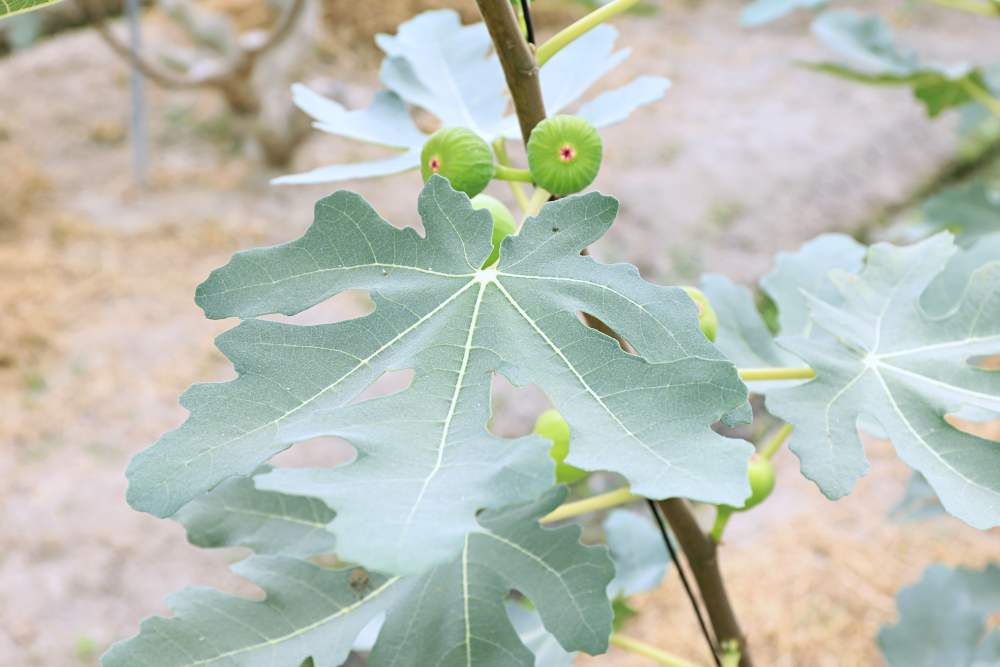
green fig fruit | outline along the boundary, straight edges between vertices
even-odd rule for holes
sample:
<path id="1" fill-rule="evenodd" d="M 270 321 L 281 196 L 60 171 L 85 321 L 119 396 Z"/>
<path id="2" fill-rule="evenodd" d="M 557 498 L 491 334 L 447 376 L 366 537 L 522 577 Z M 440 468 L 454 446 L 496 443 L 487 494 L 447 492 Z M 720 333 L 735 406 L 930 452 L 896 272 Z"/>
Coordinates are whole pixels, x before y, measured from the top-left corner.
<path id="1" fill-rule="evenodd" d="M 537 185 L 555 195 L 561 196 L 581 191 L 593 182 L 599 172 L 602 156 L 602 141 L 596 129 L 586 120 L 578 116 L 558 115 L 542 120 L 531 133 L 527 146 L 527 156 L 531 175 Z"/>
<path id="2" fill-rule="evenodd" d="M 539 415 L 534 428 L 535 433 L 553 442 L 548 455 L 556 462 L 556 479 L 559 484 L 572 484 L 587 476 L 588 472 L 563 462 L 569 453 L 570 435 L 570 428 L 559 412 L 553 409 L 549 409 Z"/>
<path id="3" fill-rule="evenodd" d="M 492 239 L 493 248 L 492 252 L 485 262 L 483 268 L 496 263 L 499 257 L 500 246 L 504 238 L 516 232 L 516 224 L 514 216 L 502 202 L 487 194 L 478 194 L 470 200 L 473 208 L 479 210 L 483 209 L 489 211 L 493 220 Z"/>
<path id="4" fill-rule="evenodd" d="M 776 480 L 774 468 L 770 460 L 755 454 L 750 459 L 748 473 L 751 490 L 751 495 L 741 508 L 734 508 L 738 511 L 744 511 L 756 506 L 765 500 L 774 489 Z"/>
<path id="5" fill-rule="evenodd" d="M 447 178 L 455 190 L 461 191 L 472 197 L 483 191 L 493 177 L 494 167 L 492 152 L 487 143 L 475 133 L 467 128 L 444 128 L 435 132 L 423 147 L 421 155 L 421 172 L 424 180 L 428 181 L 433 174 L 439 174 Z"/>
<path id="6" fill-rule="evenodd" d="M 698 309 L 698 319 L 701 330 L 708 340 L 715 342 L 718 326 L 718 319 L 715 311 L 705 294 L 699 289 L 692 287 L 683 287 L 683 289 L 694 302 Z"/>

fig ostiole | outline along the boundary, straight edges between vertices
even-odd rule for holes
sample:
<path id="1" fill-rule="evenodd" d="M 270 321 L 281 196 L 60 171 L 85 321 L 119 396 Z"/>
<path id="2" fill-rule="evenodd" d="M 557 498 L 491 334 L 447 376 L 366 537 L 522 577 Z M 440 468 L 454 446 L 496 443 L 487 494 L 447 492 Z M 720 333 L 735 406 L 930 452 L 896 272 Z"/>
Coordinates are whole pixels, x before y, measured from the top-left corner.
<path id="1" fill-rule="evenodd" d="M 479 194 L 472 198 L 471 203 L 474 209 L 488 211 L 493 219 L 492 238 L 493 250 L 483 265 L 483 269 L 496 263 L 499 258 L 500 246 L 504 238 L 516 232 L 517 226 L 513 214 L 502 202 L 487 194 Z"/>
<path id="2" fill-rule="evenodd" d="M 583 118 L 569 115 L 557 115 L 541 121 L 531 133 L 527 146 L 527 155 L 530 172 L 534 181 L 538 186 L 555 195 L 562 196 L 581 191 L 593 182 L 599 171 L 603 152 L 602 141 L 595 127 Z"/>
<path id="3" fill-rule="evenodd" d="M 702 332 L 707 339 L 714 342 L 716 338 L 718 325 L 718 320 L 717 315 L 706 295 L 699 289 L 692 287 L 681 287 L 695 304 L 698 310 L 698 321 Z"/>
<path id="4" fill-rule="evenodd" d="M 465 128 L 443 128 L 435 132 L 425 144 L 421 153 L 421 174 L 426 182 L 432 175 L 438 174 L 448 179 L 454 189 L 473 197 L 482 192 L 493 178 L 494 172 L 493 154 L 488 144 L 474 132 Z"/>
<path id="5" fill-rule="evenodd" d="M 563 462 L 569 453 L 570 439 L 570 427 L 557 410 L 549 409 L 539 415 L 534 428 L 535 433 L 553 442 L 548 454 L 556 463 L 556 481 L 560 484 L 572 484 L 586 477 L 588 472 Z"/>

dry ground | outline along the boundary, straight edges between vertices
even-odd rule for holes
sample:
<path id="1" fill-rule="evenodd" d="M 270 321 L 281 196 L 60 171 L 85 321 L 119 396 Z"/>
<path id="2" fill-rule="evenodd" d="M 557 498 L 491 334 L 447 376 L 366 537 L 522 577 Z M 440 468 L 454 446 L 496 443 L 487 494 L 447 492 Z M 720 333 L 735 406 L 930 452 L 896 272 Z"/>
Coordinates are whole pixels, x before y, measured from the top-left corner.
<path id="1" fill-rule="evenodd" d="M 293 239 L 309 224 L 311 204 L 327 188 L 277 189 L 267 186 L 268 172 L 231 150 L 232 125 L 210 93 L 149 93 L 153 170 L 145 191 L 132 185 L 123 133 L 127 111 L 126 71 L 91 34 L 78 31 L 0 62 L 0 415 L 0 663 L 19 667 L 93 665 L 95 651 L 134 632 L 141 616 L 165 612 L 164 595 L 189 583 L 240 589 L 225 567 L 242 554 L 199 551 L 187 545 L 178 526 L 133 512 L 125 505 L 123 469 L 131 456 L 185 417 L 175 398 L 191 382 L 224 379 L 232 373 L 211 340 L 230 323 L 205 321 L 191 299 L 196 284 L 238 248 Z M 665 280 L 714 269 L 748 281 L 766 270 L 774 250 L 791 249 L 820 231 L 852 229 L 922 186 L 948 162 L 956 145 L 950 120 L 930 124 L 906 93 L 849 86 L 790 66 L 791 60 L 823 55 L 799 18 L 752 34 L 738 29 L 735 5 L 714 1 L 697 7 L 672 8 L 656 18 L 621 22 L 636 53 L 623 70 L 666 74 L 676 84 L 666 100 L 607 133 L 608 159 L 597 186 L 623 199 L 622 218 L 595 252 L 606 260 L 633 260 L 649 278 Z M 975 565 L 1000 557 L 1000 534 L 976 532 L 948 518 L 903 527 L 884 522 L 885 512 L 901 491 L 907 473 L 884 445 L 873 447 L 874 468 L 852 497 L 833 505 L 797 473 L 793 456 L 781 455 L 779 491 L 766 508 L 733 522 L 723 563 L 762 666 L 841 667 L 880 664 L 871 639 L 879 625 L 894 618 L 892 594 L 934 560 Z M 663 590 L 642 597 L 630 633 L 696 659 L 705 659 L 689 614 L 672 577 Z M 986 62 L 1000 59 L 1000 46 L 976 20 L 921 13 L 908 18 L 910 34 L 925 35 L 929 51 L 944 60 L 971 54 Z M 415 224 L 416 175 L 351 185 L 396 224 Z M 355 103 L 365 102 L 375 84 L 372 65 L 349 44 L 338 71 Z M 299 154 L 297 169 L 357 157 L 363 150 L 318 136 Z M 614 653 L 584 664 L 645 665 L 647 661 Z M 331 309 L 342 317 L 364 306 L 360 299 L 347 298 Z M 530 416 L 513 409 L 512 422 L 524 424 Z"/>

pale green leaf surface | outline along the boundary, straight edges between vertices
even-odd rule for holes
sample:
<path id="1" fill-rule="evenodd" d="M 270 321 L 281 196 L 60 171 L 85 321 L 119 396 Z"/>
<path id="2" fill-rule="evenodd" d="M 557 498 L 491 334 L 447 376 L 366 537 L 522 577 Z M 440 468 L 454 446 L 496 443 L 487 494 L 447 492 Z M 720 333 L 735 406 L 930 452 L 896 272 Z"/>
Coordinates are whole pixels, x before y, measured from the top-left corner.
<path id="1" fill-rule="evenodd" d="M 825 5 L 827 0 L 753 0 L 744 7 L 741 16 L 741 24 L 747 27 L 757 27 L 781 18 L 799 9 L 814 9 Z"/>
<path id="2" fill-rule="evenodd" d="M 379 34 L 375 40 L 386 55 L 379 74 L 385 88 L 367 109 L 351 111 L 297 83 L 293 90 L 295 104 L 314 119 L 316 128 L 333 134 L 403 150 L 399 155 L 365 162 L 332 165 L 274 179 L 274 184 L 307 184 L 396 174 L 416 168 L 426 137 L 415 125 L 407 105 L 422 108 L 438 118 L 442 127 L 466 127 L 490 142 L 501 136 L 521 138 L 517 117 L 507 112 L 509 101 L 503 72 L 483 23 L 462 26 L 458 13 L 448 9 L 427 11 L 400 25 L 396 35 Z M 590 87 L 628 56 L 628 50 L 613 51 L 618 32 L 610 26 L 598 26 L 569 45 L 540 68 L 541 85 L 548 113 L 559 113 L 577 101 Z M 616 89 L 605 92 L 579 109 L 598 128 L 622 121 L 636 109 L 661 98 L 670 84 L 664 78 L 644 76 Z"/>
<path id="3" fill-rule="evenodd" d="M 540 617 L 536 611 L 516 602 L 508 602 L 507 607 L 508 616 L 518 634 L 520 640 L 535 656 L 534 665 L 548 667 L 570 667 L 576 656 L 576 652 L 569 652 L 562 648 L 557 639 L 549 632 L 545 628 Z"/>
<path id="4" fill-rule="evenodd" d="M 715 435 L 708 426 L 746 400 L 735 370 L 699 333 L 694 306 L 682 290 L 648 284 L 628 265 L 602 265 L 578 253 L 605 233 L 618 210 L 615 199 L 593 193 L 553 202 L 503 244 L 498 269 L 478 269 L 491 250 L 490 214 L 472 209 L 467 197 L 435 176 L 419 198 L 426 238 L 384 222 L 359 196 L 342 192 L 320 201 L 315 223 L 302 239 L 282 246 L 240 253 L 199 287 L 197 300 L 210 317 L 294 314 L 346 289 L 368 289 L 377 308 L 368 316 L 335 324 L 306 326 L 250 319 L 219 337 L 219 348 L 233 360 L 240 377 L 229 383 L 194 386 L 181 399 L 192 415 L 184 425 L 135 458 L 129 469 L 129 500 L 136 508 L 165 517 L 229 477 L 245 475 L 294 442 L 322 436 L 344 437 L 360 451 L 355 461 L 333 469 L 280 470 L 255 478 L 259 489 L 320 498 L 338 513 L 331 525 L 342 558 L 382 571 L 413 574 L 457 554 L 468 532 L 477 530 L 475 512 L 536 498 L 553 482 L 552 464 L 538 436 L 503 441 L 487 433 L 491 375 L 499 371 L 517 383 L 537 383 L 569 422 L 574 445 L 567 462 L 587 469 L 615 471 L 626 476 L 636 492 L 650 497 L 685 496 L 709 502 L 740 503 L 749 492 L 744 470 L 751 450 L 746 443 Z M 354 399 L 385 371 L 413 367 L 413 385 L 401 393 L 353 404 Z M 643 357 L 625 354 L 612 339 L 585 327 L 575 314 L 589 312 L 617 329 Z"/>
<path id="5" fill-rule="evenodd" d="M 808 299 L 813 296 L 837 303 L 840 296 L 829 278 L 830 271 L 837 269 L 855 273 L 860 267 L 865 247 L 846 235 L 826 234 L 811 240 L 794 253 L 778 253 L 775 268 L 761 280 L 762 287 L 778 308 L 780 331 L 785 336 L 824 337 L 828 335 L 820 329 L 814 328 L 809 318 Z M 729 279 L 720 275 L 710 274 L 703 277 L 701 287 L 717 312 L 719 322 L 715 344 L 724 355 L 740 367 L 749 368 L 770 367 L 802 367 L 804 362 L 778 346 L 756 307 L 753 295 L 746 287 L 734 285 Z M 794 386 L 800 381 L 750 383 L 751 391 L 764 393 L 782 386 Z"/>
<path id="6" fill-rule="evenodd" d="M 628 596 L 652 590 L 659 586 L 670 561 L 660 533 L 649 517 L 627 510 L 617 510 L 610 513 L 603 523 L 607 544 L 615 565 L 615 577 L 608 587 L 609 597 Z"/>
<path id="7" fill-rule="evenodd" d="M 233 571 L 262 587 L 266 595 L 264 601 L 254 601 L 203 588 L 187 588 L 168 598 L 167 603 L 176 615 L 171 618 L 154 617 L 143 621 L 138 636 L 114 645 L 101 659 L 104 667 L 297 667 L 311 656 L 315 667 L 335 667 L 346 660 L 355 637 L 369 622 L 407 594 L 415 582 L 369 574 L 362 583 L 352 578 L 353 569 L 327 570 L 303 561 L 281 556 L 254 556 L 235 565 Z"/>
<path id="8" fill-rule="evenodd" d="M 870 84 L 905 85 L 912 87 L 914 94 L 925 106 L 929 115 L 934 116 L 947 109 L 974 101 L 968 90 L 971 85 L 982 87 L 984 83 L 981 71 L 966 64 L 941 65 L 922 61 L 915 51 L 896 43 L 889 27 L 878 16 L 868 16 L 854 10 L 829 10 L 815 19 L 812 25 L 814 33 L 831 48 L 857 64 L 859 68 L 833 63 L 810 64 L 814 69 L 845 78 Z"/>
<path id="9" fill-rule="evenodd" d="M 228 547 L 246 547 L 259 554 L 298 556 L 302 557 L 334 551 L 334 537 L 326 528 L 335 515 L 324 503 L 314 499 L 260 491 L 256 489 L 251 478 L 239 477 L 224 482 L 208 493 L 195 499 L 180 510 L 174 518 L 186 528 L 188 539 L 192 544 L 205 548 Z M 270 467 L 264 466 L 260 472 L 267 472 Z"/>
<path id="10" fill-rule="evenodd" d="M 985 237 L 992 235 L 1000 235 L 1000 190 L 983 181 L 949 187 L 927 200 L 921 208 L 923 223 L 931 232 L 949 230 L 956 234 L 956 242 L 963 247 L 972 246 Z"/>
<path id="11" fill-rule="evenodd" d="M 809 314 L 809 299 L 818 299 L 835 304 L 840 302 L 840 294 L 830 278 L 831 271 L 837 270 L 855 274 L 861 268 L 866 248 L 851 237 L 840 234 L 823 234 L 809 241 L 794 253 L 778 253 L 775 268 L 761 280 L 761 286 L 778 307 L 780 335 L 811 337 L 815 335 L 826 336 L 825 332 L 813 330 L 813 324 Z"/>
<path id="12" fill-rule="evenodd" d="M 0 19 L 38 9 L 54 4 L 61 0 L 0 0 Z"/>
<path id="13" fill-rule="evenodd" d="M 401 24 L 396 35 L 381 34 L 376 37 L 377 44 L 387 55 L 380 73 L 383 84 L 411 104 L 424 108 L 439 118 L 443 127 L 465 127 L 487 138 L 495 135 L 508 103 L 504 95 L 505 83 L 497 56 L 491 53 L 492 45 L 484 23 L 462 26 L 458 13 L 452 10 L 434 10 L 425 12 Z"/>
<path id="14" fill-rule="evenodd" d="M 411 594 L 390 614 L 370 657 L 370 667 L 390 666 L 491 667 L 534 666 L 536 657 L 523 644 L 508 617 L 504 598 L 514 588 L 531 600 L 548 633 L 552 634 L 566 651 L 583 651 L 594 654 L 606 651 L 611 630 L 612 612 L 605 590 L 615 571 L 604 546 L 584 546 L 579 543 L 580 527 L 572 525 L 551 529 L 538 526 L 537 519 L 556 507 L 565 497 L 565 487 L 556 487 L 538 502 L 481 515 L 484 532 L 469 534 L 456 561 L 437 567 L 419 579 Z"/>
<path id="15" fill-rule="evenodd" d="M 918 244 L 902 248 L 881 243 L 870 248 L 864 269 L 858 274 L 834 273 L 842 301 L 839 306 L 812 299 L 812 316 L 816 324 L 839 337 L 835 339 L 782 338 L 778 341 L 816 370 L 818 378 L 798 387 L 768 393 L 768 410 L 795 426 L 790 446 L 800 458 L 803 473 L 833 499 L 847 494 L 868 466 L 856 428 L 859 417 L 874 419 L 884 430 L 902 459 L 925 476 L 948 511 L 976 527 L 985 528 L 1000 524 L 1000 445 L 956 430 L 944 418 L 964 407 L 1000 414 L 1000 374 L 973 366 L 970 359 L 1000 353 L 1000 261 L 984 265 L 974 272 L 965 291 L 947 314 L 931 316 L 919 307 L 921 294 L 956 251 L 949 234 L 941 234 Z"/>
<path id="16" fill-rule="evenodd" d="M 276 185 L 287 185 L 296 184 L 303 185 L 392 175 L 414 170 L 419 168 L 421 149 L 412 149 L 387 158 L 361 162 L 337 164 L 322 167 L 306 172 L 278 177 L 270 181 Z"/>
<path id="17" fill-rule="evenodd" d="M 992 261 L 1000 260 L 1000 232 L 992 235 L 982 237 L 968 247 L 961 249 L 952 256 L 940 274 L 936 276 L 921 296 L 921 306 L 932 315 L 943 314 L 952 309 L 960 296 L 965 290 L 971 276 L 975 270 Z"/>
<path id="18" fill-rule="evenodd" d="M 298 107 L 314 119 L 314 126 L 329 133 L 360 141 L 401 149 L 421 148 L 427 136 L 417 128 L 405 104 L 397 94 L 389 91 L 379 91 L 370 106 L 362 110 L 349 111 L 338 103 L 318 94 L 303 84 L 292 85 L 293 99 Z"/>
<path id="19" fill-rule="evenodd" d="M 606 92 L 581 106 L 576 113 L 596 127 L 606 127 L 625 120 L 632 112 L 639 108 L 662 98 L 671 85 L 670 81 L 661 77 L 641 76 L 623 86 Z"/>
<path id="20" fill-rule="evenodd" d="M 889 516 L 892 520 L 902 523 L 927 519 L 944 514 L 944 510 L 932 488 L 925 478 L 919 472 L 913 472 L 908 482 L 903 496 L 893 507 L 890 511 Z"/>
<path id="21" fill-rule="evenodd" d="M 897 597 L 900 618 L 896 624 L 883 627 L 877 638 L 889 667 L 994 667 L 1000 664 L 1000 629 L 987 630 L 986 619 L 1000 611 L 1000 566 L 991 565 L 980 571 L 961 568 L 953 569 L 940 565 L 933 565 L 927 569 L 919 582 L 902 590 Z"/>
<path id="22" fill-rule="evenodd" d="M 540 70 L 539 76 L 546 112 L 551 115 L 558 114 L 579 98 L 593 85 L 629 57 L 630 49 L 613 50 L 619 33 L 614 27 L 604 24 L 594 28 L 556 53 Z"/>
<path id="23" fill-rule="evenodd" d="M 735 284 L 726 277 L 718 274 L 704 274 L 699 287 L 707 296 L 718 316 L 718 322 L 715 344 L 724 355 L 741 368 L 800 366 L 801 362 L 792 355 L 778 347 L 755 305 L 753 294 L 747 287 Z M 758 391 L 762 388 L 751 384 L 751 390 Z"/>
<path id="24" fill-rule="evenodd" d="M 414 578 L 388 578 L 356 568 L 329 570 L 286 557 L 256 556 L 235 566 L 234 571 L 263 587 L 267 598 L 258 602 L 204 589 L 187 589 L 167 601 L 176 614 L 172 619 L 155 618 L 145 621 L 138 636 L 113 647 L 102 663 L 107 667 L 193 667 L 198 666 L 295 667 L 311 656 L 317 667 L 340 665 L 362 631 L 386 613 L 368 663 L 372 667 L 418 665 L 481 667 L 534 664 L 534 658 L 511 624 L 505 601 L 510 590 L 516 589 L 532 598 L 543 633 L 570 651 L 604 652 L 611 629 L 611 606 L 604 592 L 614 570 L 604 546 L 582 546 L 579 527 L 542 528 L 537 520 L 564 501 L 566 490 L 557 486 L 535 502 L 481 514 L 482 531 L 469 535 L 455 560 Z"/>

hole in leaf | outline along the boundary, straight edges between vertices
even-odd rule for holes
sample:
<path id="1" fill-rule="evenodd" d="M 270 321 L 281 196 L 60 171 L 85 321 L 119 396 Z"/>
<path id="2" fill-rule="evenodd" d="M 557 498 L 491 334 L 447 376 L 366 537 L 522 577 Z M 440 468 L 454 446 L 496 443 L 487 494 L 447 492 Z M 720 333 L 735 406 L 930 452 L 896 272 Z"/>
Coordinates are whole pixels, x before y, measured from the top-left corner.
<path id="1" fill-rule="evenodd" d="M 993 355 L 991 356 L 979 356 L 973 357 L 968 360 L 968 363 L 980 369 L 988 371 L 1000 371 L 1000 355 Z"/>
<path id="2" fill-rule="evenodd" d="M 510 438 L 520 437 L 531 433 L 538 415 L 552 406 L 551 402 L 537 385 L 532 384 L 517 386 L 501 373 L 494 373 L 491 383 L 491 417 L 488 427 L 491 432 L 499 437 Z"/>
<path id="3" fill-rule="evenodd" d="M 356 455 L 356 450 L 350 443 L 343 439 L 332 436 L 320 436 L 296 443 L 289 449 L 276 455 L 270 462 L 276 467 L 297 468 L 335 467 L 353 460 Z"/>
<path id="4" fill-rule="evenodd" d="M 352 400 L 351 405 L 361 403 L 365 401 L 398 393 L 408 388 L 412 383 L 415 373 L 413 369 L 403 369 L 399 370 L 390 370 L 385 372 Z"/>
<path id="5" fill-rule="evenodd" d="M 367 290 L 345 290 L 293 316 L 274 314 L 261 317 L 260 319 L 302 325 L 311 325 L 331 323 L 349 320 L 364 316 L 374 311 L 374 305 L 369 296 Z"/>
<path id="6" fill-rule="evenodd" d="M 578 314 L 584 323 L 602 333 L 614 339 L 619 337 L 622 342 L 619 342 L 619 345 L 626 353 L 634 355 L 634 349 L 628 341 L 624 337 L 619 335 L 609 326 L 597 317 L 595 315 L 581 311 Z"/>
<path id="7" fill-rule="evenodd" d="M 945 420 L 952 426 L 958 430 L 973 436 L 1000 443 L 1000 419 L 993 417 L 985 419 L 986 415 L 982 415 L 966 414 L 945 415 Z"/>
<path id="8" fill-rule="evenodd" d="M 983 635 L 988 634 L 996 630 L 1000 629 L 1000 611 L 988 616 L 985 622 L 985 629 L 987 631 Z"/>

